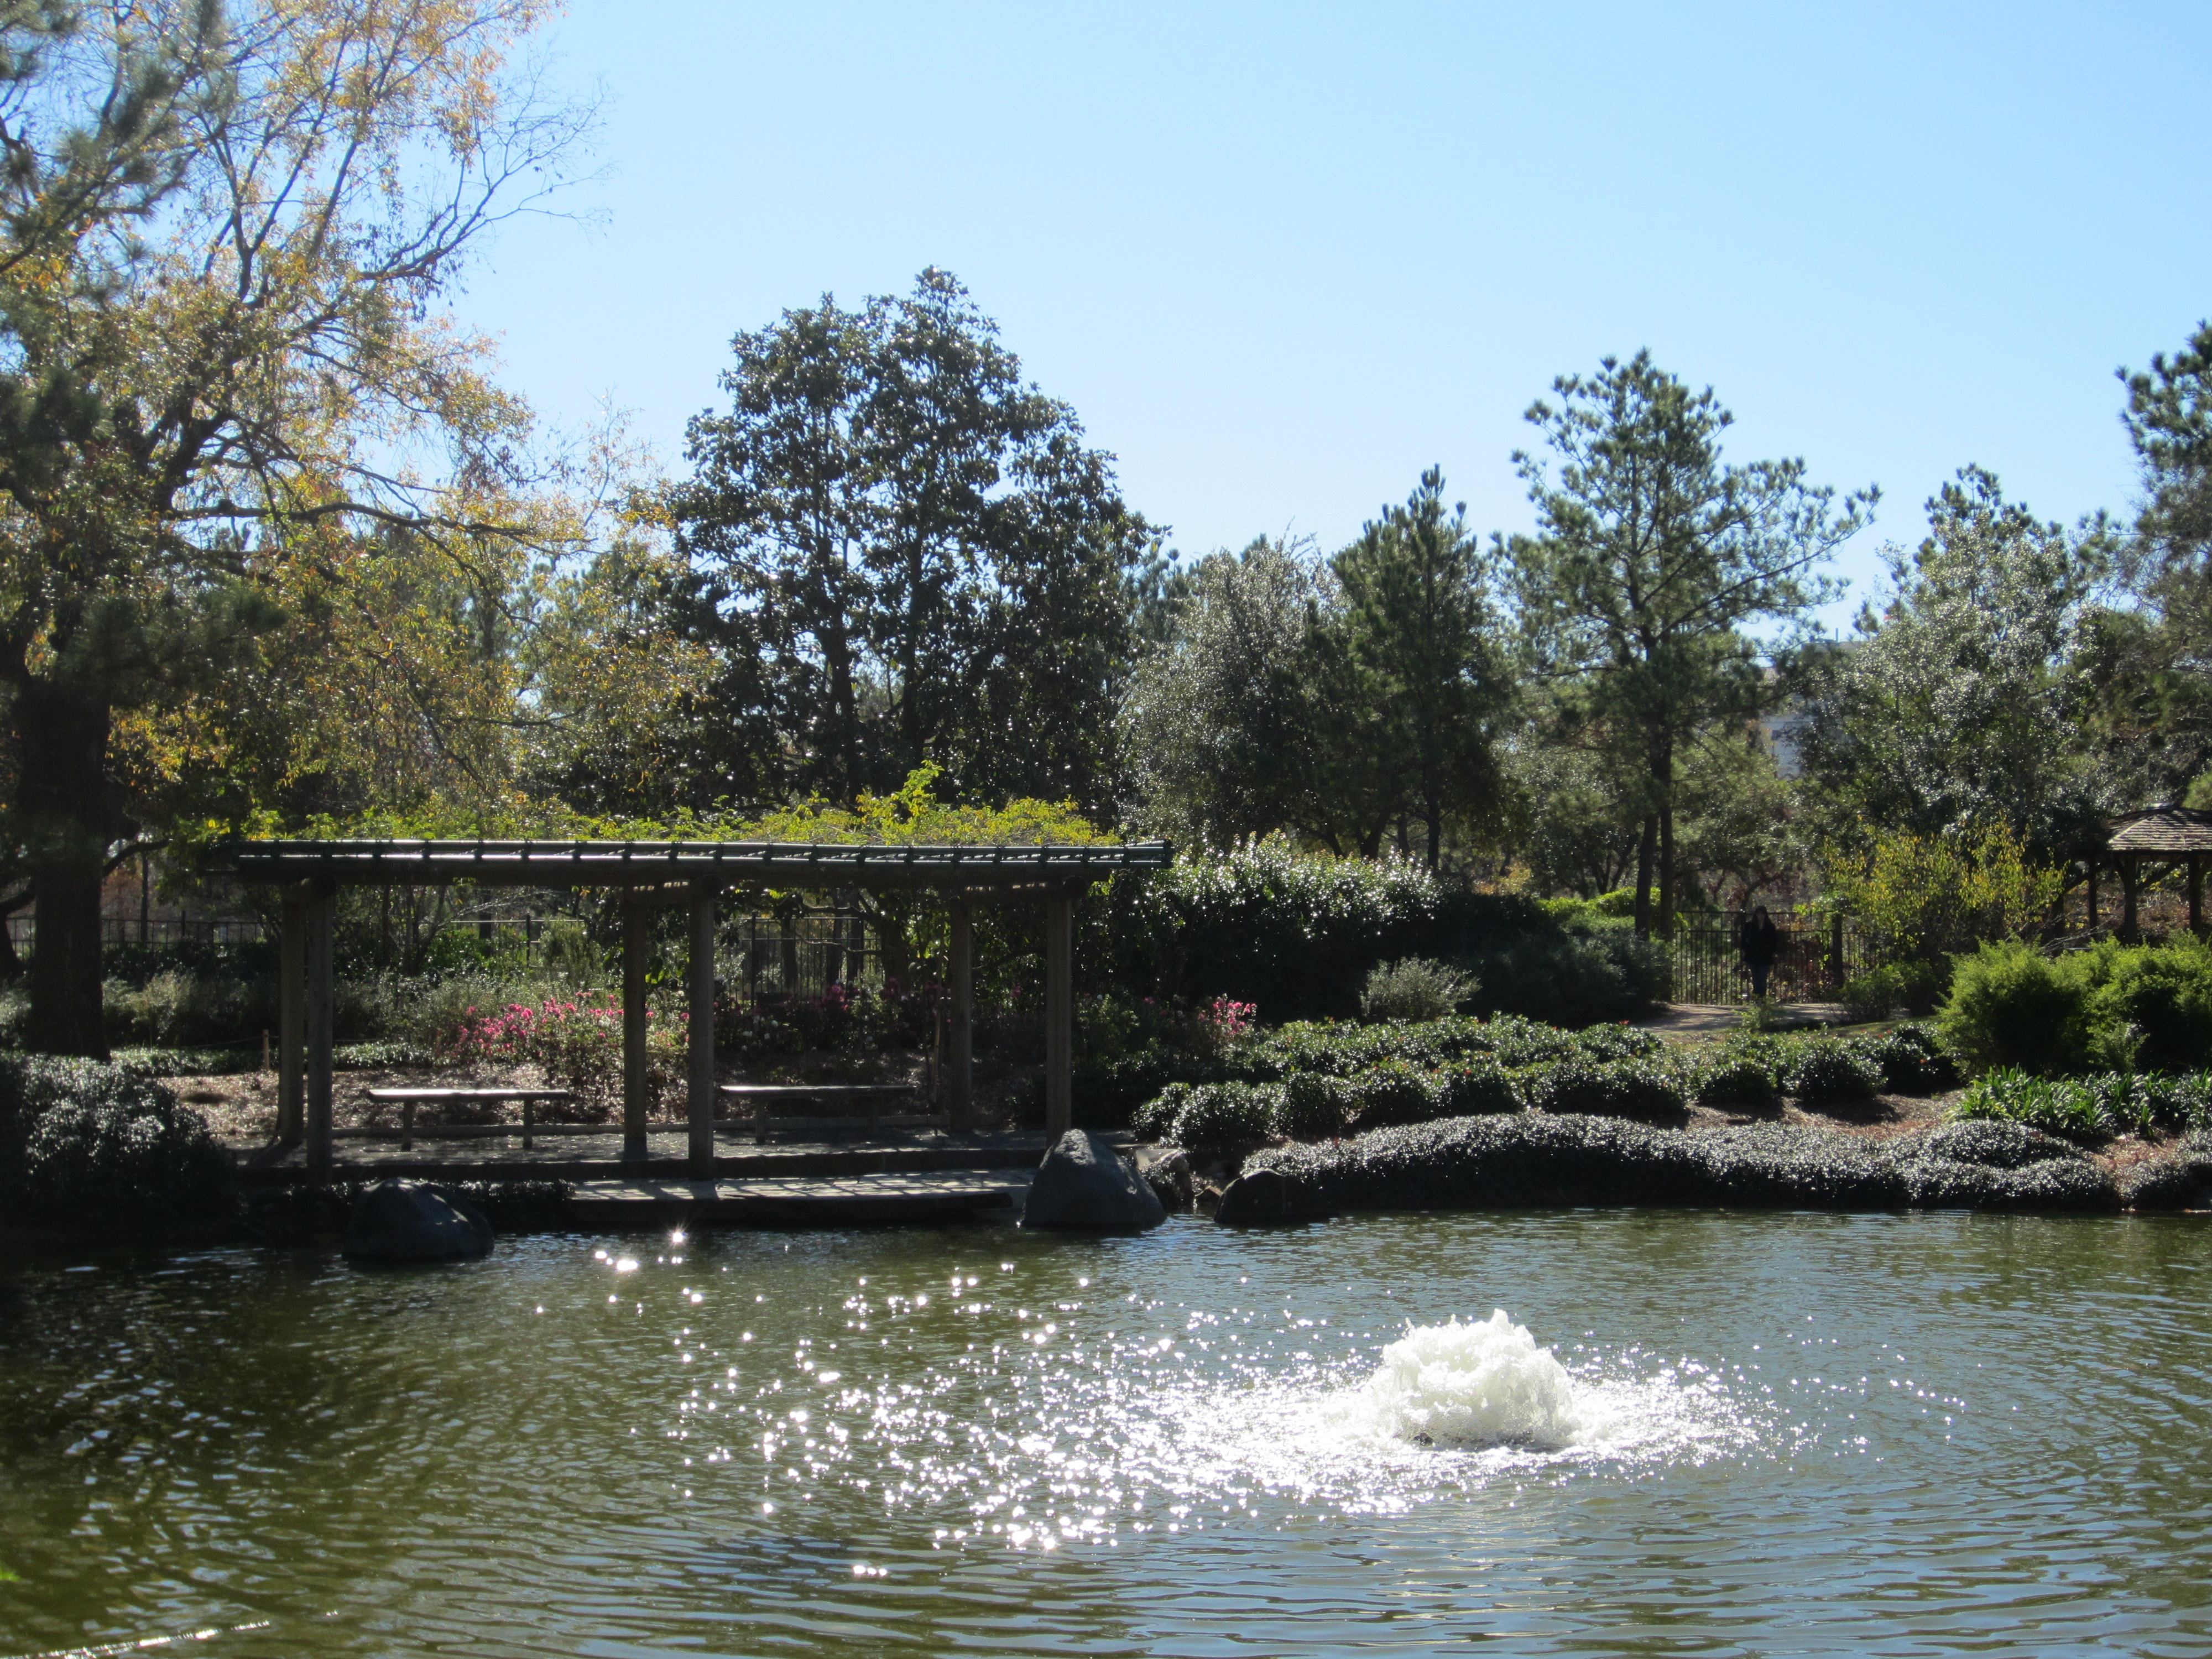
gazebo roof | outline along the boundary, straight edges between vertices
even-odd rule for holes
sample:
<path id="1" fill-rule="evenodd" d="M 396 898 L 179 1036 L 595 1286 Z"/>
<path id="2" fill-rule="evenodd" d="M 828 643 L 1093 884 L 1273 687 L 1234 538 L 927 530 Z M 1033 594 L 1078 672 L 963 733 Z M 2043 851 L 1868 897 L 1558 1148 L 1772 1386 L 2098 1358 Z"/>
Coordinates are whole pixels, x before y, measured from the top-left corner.
<path id="1" fill-rule="evenodd" d="M 1170 844 L 918 845 L 705 841 L 356 840 L 268 839 L 226 841 L 210 849 L 210 866 L 252 882 L 333 881 L 340 884 L 435 884 L 458 880 L 536 887 L 640 886 L 675 883 L 848 888 L 1034 889 L 1082 885 L 1127 869 L 1163 868 L 1170 860 Z"/>
<path id="2" fill-rule="evenodd" d="M 2163 803 L 2141 811 L 2106 820 L 2108 852 L 2174 855 L 2191 854 L 2212 854 L 2212 812 Z"/>

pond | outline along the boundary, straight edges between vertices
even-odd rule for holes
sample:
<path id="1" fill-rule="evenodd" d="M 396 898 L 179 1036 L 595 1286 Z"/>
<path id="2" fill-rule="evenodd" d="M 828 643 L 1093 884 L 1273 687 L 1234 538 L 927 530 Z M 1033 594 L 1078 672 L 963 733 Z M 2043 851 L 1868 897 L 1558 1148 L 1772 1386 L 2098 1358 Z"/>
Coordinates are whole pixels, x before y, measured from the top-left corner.
<path id="1" fill-rule="evenodd" d="M 202 1632 L 204 1655 L 1395 1654 L 1491 1644 L 1511 1653 L 2212 1652 L 2212 1229 L 2204 1219 L 1564 1212 L 1362 1218 L 1286 1231 L 1238 1232 L 1182 1218 L 1147 1237 L 1101 1241 L 978 1229 L 516 1239 L 484 1263 L 409 1272 L 354 1270 L 331 1255 L 228 1250 L 0 1269 L 0 1655 L 86 1651 Z M 1499 1328 L 1429 1335 L 1430 1358 L 1498 1359 L 1469 1397 L 1386 1396 L 1371 1380 L 1406 1327 L 1487 1320 L 1498 1308 L 1555 1352 L 1564 1382 Z"/>

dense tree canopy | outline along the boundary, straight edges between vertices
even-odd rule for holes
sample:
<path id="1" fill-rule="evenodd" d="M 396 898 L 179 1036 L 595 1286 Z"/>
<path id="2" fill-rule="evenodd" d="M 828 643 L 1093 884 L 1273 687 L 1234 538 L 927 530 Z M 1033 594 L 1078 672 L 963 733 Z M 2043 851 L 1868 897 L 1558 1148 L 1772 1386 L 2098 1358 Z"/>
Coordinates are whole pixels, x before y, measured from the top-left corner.
<path id="1" fill-rule="evenodd" d="M 1829 653 L 1811 671 L 1803 750 L 1827 836 L 1854 844 L 1884 829 L 1925 837 L 2000 827 L 2044 854 L 2074 852 L 2095 817 L 2122 800 L 2112 756 L 2096 752 L 2087 717 L 2094 691 L 2087 653 L 2113 559 L 2112 537 L 2098 521 L 2072 533 L 2006 500 L 1994 475 L 1968 467 L 1928 506 L 1932 532 L 1911 557 L 1890 554 L 1891 592 L 1861 615 L 1857 639 Z"/>
<path id="2" fill-rule="evenodd" d="M 1085 446 L 1073 411 L 1021 380 L 1019 363 L 952 276 L 929 270 L 905 298 L 874 298 L 849 311 L 830 299 L 734 341 L 727 412 L 698 416 L 689 428 L 692 477 L 666 491 L 660 509 L 693 569 L 684 600 L 689 632 L 714 652 L 719 676 L 694 713 L 711 759 L 690 781 L 691 792 L 769 801 L 795 792 L 848 800 L 934 761 L 963 795 L 1036 794 L 1106 803 L 1115 792 L 1112 703 L 1133 650 L 1133 586 L 1154 536 L 1117 494 L 1109 454 Z"/>

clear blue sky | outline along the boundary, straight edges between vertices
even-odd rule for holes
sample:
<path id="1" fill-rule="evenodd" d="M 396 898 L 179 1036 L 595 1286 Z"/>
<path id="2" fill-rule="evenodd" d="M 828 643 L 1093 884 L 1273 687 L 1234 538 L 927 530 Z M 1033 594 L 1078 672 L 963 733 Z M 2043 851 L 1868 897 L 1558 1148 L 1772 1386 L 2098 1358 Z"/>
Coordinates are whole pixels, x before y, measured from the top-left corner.
<path id="1" fill-rule="evenodd" d="M 576 425 L 611 398 L 676 467 L 686 417 L 714 402 L 730 336 L 821 296 L 902 291 L 929 264 L 959 275 L 1042 388 L 1075 406 L 1095 442 L 1118 453 L 1125 494 L 1188 554 L 1289 528 L 1335 547 L 1436 462 L 1483 528 L 1524 528 L 1529 512 L 1508 456 L 1530 435 L 1520 416 L 1556 374 L 1641 348 L 1735 410 L 1731 456 L 1803 455 L 1818 482 L 1884 489 L 1881 521 L 1839 562 L 1863 592 L 1883 540 L 1917 541 L 1923 501 L 1962 463 L 1982 463 L 2046 518 L 2127 507 L 2136 486 L 2112 371 L 2177 346 L 2212 307 L 2212 126 L 2203 102 L 2212 5 L 1916 6 L 860 5 L 578 0 L 548 35 L 560 81 L 605 89 L 604 179 L 572 198 L 604 223 L 526 222 L 504 232 L 462 303 L 465 316 L 503 336 L 508 380 L 555 421 Z"/>

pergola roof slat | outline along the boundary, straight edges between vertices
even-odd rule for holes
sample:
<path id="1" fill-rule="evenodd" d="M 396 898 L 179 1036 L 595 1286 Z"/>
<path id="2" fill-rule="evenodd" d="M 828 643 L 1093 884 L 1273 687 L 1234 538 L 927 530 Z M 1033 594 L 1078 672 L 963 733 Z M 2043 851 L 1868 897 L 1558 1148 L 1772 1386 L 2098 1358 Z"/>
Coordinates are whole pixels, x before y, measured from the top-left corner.
<path id="1" fill-rule="evenodd" d="M 702 878 L 740 882 L 816 876 L 848 886 L 938 885 L 1014 888 L 1045 881 L 1098 880 L 1122 870 L 1164 867 L 1172 854 L 1168 843 L 994 845 L 682 841 L 678 842 L 477 840 L 269 839 L 229 841 L 211 849 L 210 865 L 251 881 L 331 880 L 340 884 L 437 882 L 455 879 L 510 885 L 640 885 Z"/>

